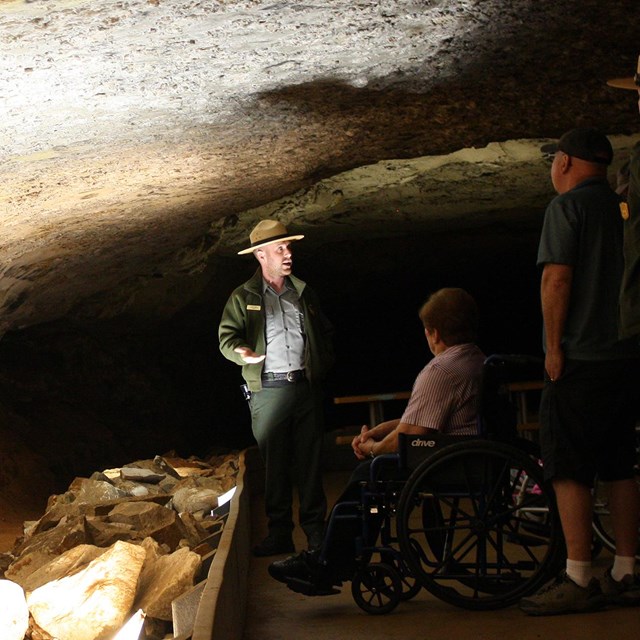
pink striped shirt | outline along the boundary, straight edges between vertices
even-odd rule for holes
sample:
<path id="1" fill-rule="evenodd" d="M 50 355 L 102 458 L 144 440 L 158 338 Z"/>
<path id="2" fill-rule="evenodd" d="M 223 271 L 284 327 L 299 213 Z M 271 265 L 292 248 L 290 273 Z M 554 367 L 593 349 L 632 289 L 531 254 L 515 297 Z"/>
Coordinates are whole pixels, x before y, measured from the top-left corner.
<path id="1" fill-rule="evenodd" d="M 408 404 L 400 422 L 433 429 L 449 434 L 458 435 L 474 435 L 478 432 L 477 417 L 477 402 L 482 366 L 486 356 L 475 344 L 467 343 L 450 347 L 435 357 L 424 367 L 415 380 Z"/>

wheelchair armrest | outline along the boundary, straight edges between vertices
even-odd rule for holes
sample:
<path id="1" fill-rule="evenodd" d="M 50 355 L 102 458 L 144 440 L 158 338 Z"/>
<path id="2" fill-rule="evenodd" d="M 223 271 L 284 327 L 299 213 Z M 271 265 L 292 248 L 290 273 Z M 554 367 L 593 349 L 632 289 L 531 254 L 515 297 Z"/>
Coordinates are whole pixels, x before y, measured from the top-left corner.
<path id="1" fill-rule="evenodd" d="M 384 468 L 394 467 L 398 468 L 400 465 L 400 457 L 398 453 L 381 454 L 372 459 L 369 469 L 369 482 L 373 483 L 379 479 L 379 476 Z"/>

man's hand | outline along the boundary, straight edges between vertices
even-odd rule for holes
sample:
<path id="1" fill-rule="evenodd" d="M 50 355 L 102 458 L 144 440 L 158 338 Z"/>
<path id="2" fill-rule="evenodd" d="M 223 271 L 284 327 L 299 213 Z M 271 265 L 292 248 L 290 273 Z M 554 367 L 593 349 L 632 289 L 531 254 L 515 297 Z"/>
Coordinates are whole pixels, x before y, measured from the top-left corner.
<path id="1" fill-rule="evenodd" d="M 247 347 L 238 347 L 233 350 L 241 356 L 242 360 L 248 364 L 256 364 L 261 362 L 265 359 L 266 355 L 257 355 L 254 351 Z"/>
<path id="2" fill-rule="evenodd" d="M 564 365 L 564 354 L 561 348 L 557 350 L 547 351 L 545 358 L 545 369 L 550 380 L 553 382 L 559 379 L 563 373 Z"/>

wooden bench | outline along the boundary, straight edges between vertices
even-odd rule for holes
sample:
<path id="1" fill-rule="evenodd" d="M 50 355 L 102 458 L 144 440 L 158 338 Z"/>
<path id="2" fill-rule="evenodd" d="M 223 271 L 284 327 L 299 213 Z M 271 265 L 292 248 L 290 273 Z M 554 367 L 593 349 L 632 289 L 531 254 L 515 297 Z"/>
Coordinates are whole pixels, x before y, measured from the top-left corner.
<path id="1" fill-rule="evenodd" d="M 540 391 L 543 387 L 542 380 L 512 382 L 507 385 L 508 390 L 513 396 L 517 408 L 518 430 L 526 435 L 538 430 L 537 412 L 531 412 L 526 396 L 531 392 Z M 374 427 L 384 420 L 384 402 L 396 400 L 406 400 L 411 396 L 409 391 L 334 397 L 334 404 L 338 405 L 347 404 L 367 404 L 369 413 L 369 426 Z M 350 444 L 354 436 L 337 436 L 335 444 Z"/>
<path id="2" fill-rule="evenodd" d="M 542 390 L 543 386 L 543 380 L 536 380 L 534 381 L 523 381 L 508 383 L 507 387 L 509 391 L 513 396 L 517 407 L 517 428 L 519 432 L 530 435 L 539 429 L 539 423 L 537 417 L 537 405 L 535 412 L 531 412 L 527 398 L 528 393 Z"/>
<path id="3" fill-rule="evenodd" d="M 369 426 L 372 428 L 384 420 L 384 413 L 383 404 L 385 401 L 398 400 L 406 400 L 411 396 L 409 391 L 375 394 L 347 396 L 338 397 L 334 398 L 334 404 L 342 404 L 367 403 L 369 408 Z"/>

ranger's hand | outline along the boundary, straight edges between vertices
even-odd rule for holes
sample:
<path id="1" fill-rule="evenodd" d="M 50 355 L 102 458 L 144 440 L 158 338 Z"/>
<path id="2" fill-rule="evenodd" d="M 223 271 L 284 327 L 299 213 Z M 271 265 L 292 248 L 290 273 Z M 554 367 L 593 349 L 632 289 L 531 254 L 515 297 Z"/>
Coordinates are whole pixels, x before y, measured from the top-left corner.
<path id="1" fill-rule="evenodd" d="M 242 360 L 248 364 L 254 364 L 262 362 L 265 359 L 266 355 L 257 355 L 254 351 L 247 347 L 238 347 L 233 350 L 241 356 Z"/>

